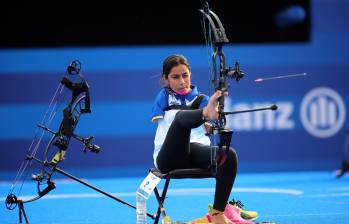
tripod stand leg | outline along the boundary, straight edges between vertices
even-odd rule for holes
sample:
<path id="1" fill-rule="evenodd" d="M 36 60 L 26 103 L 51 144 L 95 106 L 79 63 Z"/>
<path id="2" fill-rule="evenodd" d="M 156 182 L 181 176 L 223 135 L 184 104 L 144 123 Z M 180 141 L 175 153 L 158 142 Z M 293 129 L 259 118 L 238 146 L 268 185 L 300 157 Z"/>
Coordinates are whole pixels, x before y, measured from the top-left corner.
<path id="1" fill-rule="evenodd" d="M 26 222 L 26 224 L 29 224 L 29 222 L 24 209 L 24 205 L 22 201 L 20 201 L 18 202 L 19 212 L 19 220 L 21 224 L 22 222 L 22 214 Z"/>
<path id="2" fill-rule="evenodd" d="M 19 223 L 22 223 L 22 211 L 20 207 L 20 204 L 19 206 Z"/>

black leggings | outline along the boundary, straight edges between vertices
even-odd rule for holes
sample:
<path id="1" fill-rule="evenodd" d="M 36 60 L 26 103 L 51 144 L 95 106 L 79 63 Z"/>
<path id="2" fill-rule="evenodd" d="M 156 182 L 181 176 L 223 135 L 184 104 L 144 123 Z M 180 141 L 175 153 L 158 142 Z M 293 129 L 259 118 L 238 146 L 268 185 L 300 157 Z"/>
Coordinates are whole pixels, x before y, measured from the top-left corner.
<path id="1" fill-rule="evenodd" d="M 167 135 L 157 158 L 157 164 L 160 171 L 165 173 L 175 169 L 196 168 L 208 169 L 211 164 L 211 151 L 210 146 L 197 143 L 190 143 L 190 137 L 191 129 L 198 127 L 204 122 L 202 118 L 202 109 L 195 110 L 184 110 L 178 112 L 168 131 Z M 236 175 L 237 169 L 237 157 L 236 152 L 231 148 L 226 155 L 227 155 L 223 162 L 217 167 L 214 206 L 215 210 L 224 211 L 232 189 Z"/>

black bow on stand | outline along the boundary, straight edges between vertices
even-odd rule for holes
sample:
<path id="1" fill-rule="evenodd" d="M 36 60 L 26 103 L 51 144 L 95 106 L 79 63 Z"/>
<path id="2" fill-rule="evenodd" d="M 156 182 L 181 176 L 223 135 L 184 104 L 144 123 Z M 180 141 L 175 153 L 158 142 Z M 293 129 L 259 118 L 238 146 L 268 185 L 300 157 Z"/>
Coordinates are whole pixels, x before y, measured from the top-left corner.
<path id="1" fill-rule="evenodd" d="M 226 115 L 266 110 L 277 110 L 277 105 L 271 105 L 270 107 L 258 108 L 248 110 L 225 112 L 224 109 L 225 93 L 227 93 L 229 88 L 229 79 L 235 79 L 236 83 L 245 76 L 244 72 L 240 70 L 240 66 L 239 62 L 235 62 L 235 67 L 227 67 L 224 53 L 223 52 L 223 45 L 229 43 L 229 41 L 225 34 L 225 30 L 219 18 L 214 12 L 210 10 L 208 2 L 205 2 L 203 8 L 198 10 L 202 15 L 202 24 L 207 48 L 213 49 L 212 60 L 210 66 L 210 77 L 214 91 L 220 90 L 222 94 L 218 100 L 218 113 L 219 115 L 218 120 L 212 123 L 211 133 L 209 133 L 213 139 L 211 168 L 216 169 L 219 158 L 225 152 L 229 149 L 231 142 L 233 131 L 226 128 Z M 208 26 L 206 23 L 208 20 Z"/>
<path id="2" fill-rule="evenodd" d="M 63 160 L 71 139 L 71 137 L 81 142 L 84 146 L 83 152 L 89 151 L 96 153 L 100 152 L 100 147 L 92 143 L 93 136 L 84 138 L 74 132 L 82 114 L 91 113 L 90 106 L 89 86 L 81 73 L 81 63 L 75 59 L 67 68 L 66 74 L 62 78 L 58 86 L 46 112 L 42 120 L 38 125 L 35 136 L 32 141 L 26 156 L 19 169 L 15 178 L 5 201 L 6 207 L 10 210 L 14 210 L 19 204 L 20 214 L 20 222 L 22 222 L 21 218 L 22 212 L 28 224 L 27 216 L 24 211 L 23 203 L 32 202 L 41 198 L 55 188 L 55 184 L 52 180 L 52 176 L 56 171 L 65 174 L 67 174 L 56 166 Z M 36 181 L 37 185 L 37 195 L 29 198 L 20 198 L 21 191 L 23 187 L 24 182 L 27 178 L 29 173 L 29 169 L 32 169 L 33 161 L 37 163 L 41 166 L 39 173 L 31 176 L 32 180 Z M 63 110 L 63 117 L 61 122 L 57 131 L 54 131 L 49 128 L 57 112 L 63 93 L 64 88 L 68 89 L 73 93 L 68 104 Z M 49 133 L 52 135 L 46 145 L 41 144 L 44 140 L 45 133 Z M 43 151 L 43 155 L 36 155 L 39 151 Z"/>
<path id="3" fill-rule="evenodd" d="M 28 150 L 28 152 L 18 171 L 5 201 L 7 209 L 12 210 L 19 206 L 19 220 L 22 224 L 22 214 L 27 224 L 29 222 L 24 209 L 24 204 L 35 201 L 46 195 L 55 188 L 55 183 L 51 180 L 55 172 L 56 172 L 76 181 L 112 199 L 130 207 L 136 210 L 135 206 L 111 194 L 104 191 L 89 183 L 70 174 L 58 167 L 58 165 L 64 158 L 65 153 L 68 149 L 71 138 L 76 139 L 84 145 L 83 152 L 88 152 L 99 153 L 101 149 L 98 145 L 93 144 L 93 136 L 86 137 L 82 137 L 74 132 L 78 124 L 81 115 L 87 113 L 91 113 L 90 102 L 89 86 L 81 73 L 81 63 L 75 59 L 67 68 L 67 71 L 61 80 L 52 99 L 41 123 L 38 124 L 35 136 Z M 33 165 L 33 161 L 40 166 L 38 174 L 32 174 L 31 179 L 37 182 L 37 195 L 30 197 L 20 197 L 24 182 L 27 178 L 29 173 L 29 169 Z M 63 117 L 58 129 L 58 131 L 54 131 L 49 128 L 57 112 L 61 99 L 60 100 L 64 88 L 68 89 L 73 93 L 68 104 L 63 110 Z M 41 144 L 46 133 L 52 134 L 50 139 L 46 145 Z M 155 215 L 147 213 L 147 216 L 155 220 Z M 36 155 L 40 150 L 44 152 L 40 157 Z"/>

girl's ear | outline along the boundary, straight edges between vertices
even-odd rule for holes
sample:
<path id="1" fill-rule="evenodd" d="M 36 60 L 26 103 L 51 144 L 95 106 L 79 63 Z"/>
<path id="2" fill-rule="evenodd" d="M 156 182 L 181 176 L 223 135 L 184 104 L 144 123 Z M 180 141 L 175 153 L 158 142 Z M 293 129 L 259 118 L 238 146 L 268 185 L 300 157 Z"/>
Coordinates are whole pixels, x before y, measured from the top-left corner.
<path id="1" fill-rule="evenodd" d="M 165 84 L 168 85 L 168 80 L 165 76 L 161 79 L 163 79 Z"/>
<path id="2" fill-rule="evenodd" d="M 168 87 L 168 81 L 165 76 L 162 76 L 161 78 L 161 82 L 160 80 L 162 86 L 166 87 L 167 85 Z"/>

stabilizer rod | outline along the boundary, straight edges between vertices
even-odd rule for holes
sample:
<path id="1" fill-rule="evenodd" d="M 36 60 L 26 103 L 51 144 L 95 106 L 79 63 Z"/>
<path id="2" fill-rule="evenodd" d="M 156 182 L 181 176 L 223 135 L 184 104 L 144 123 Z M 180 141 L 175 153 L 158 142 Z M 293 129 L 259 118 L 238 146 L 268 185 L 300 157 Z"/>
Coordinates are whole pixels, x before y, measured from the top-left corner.
<path id="1" fill-rule="evenodd" d="M 229 112 L 223 112 L 224 115 L 229 115 L 242 113 L 251 112 L 266 110 L 277 110 L 278 106 L 274 104 L 268 107 L 258 108 L 245 110 L 241 110 Z"/>
<path id="2" fill-rule="evenodd" d="M 102 190 L 72 175 L 57 167 L 54 167 L 54 170 L 61 174 L 70 178 L 92 189 L 110 198 L 119 202 L 132 208 L 136 209 L 136 207 L 135 206 L 128 203 L 119 198 Z M 29 158 L 33 160 L 42 164 L 44 164 L 44 162 L 34 157 Z M 153 219 L 157 218 L 156 217 L 156 215 L 154 215 L 147 213 L 147 216 Z"/>

